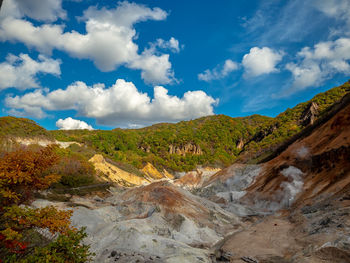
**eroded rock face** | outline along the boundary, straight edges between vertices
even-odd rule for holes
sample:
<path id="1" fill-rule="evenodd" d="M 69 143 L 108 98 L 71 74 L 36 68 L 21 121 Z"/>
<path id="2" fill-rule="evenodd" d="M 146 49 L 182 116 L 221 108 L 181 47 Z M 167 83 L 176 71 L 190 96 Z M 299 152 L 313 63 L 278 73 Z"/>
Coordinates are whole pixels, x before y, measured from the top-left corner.
<path id="1" fill-rule="evenodd" d="M 145 152 L 150 153 L 151 152 L 151 148 L 148 144 L 147 146 L 139 146 L 139 150 L 140 149 Z"/>
<path id="2" fill-rule="evenodd" d="M 169 153 L 172 154 L 176 154 L 185 156 L 187 154 L 198 155 L 202 155 L 203 153 L 200 147 L 192 143 L 188 143 L 183 146 L 180 147 L 172 145 L 169 146 Z"/>
<path id="3" fill-rule="evenodd" d="M 315 129 L 311 134 L 294 142 L 283 152 L 280 155 L 263 165 L 261 173 L 254 184 L 248 190 L 252 196 L 259 195 L 267 200 L 272 200 L 280 190 L 283 183 L 289 181 L 281 172 L 285 169 L 291 166 L 295 167 L 304 173 L 302 191 L 295 198 L 296 205 L 305 204 L 306 201 L 312 202 L 312 200 L 322 194 L 334 195 L 349 184 L 350 185 L 350 116 L 350 105 L 349 104 L 329 120 Z"/>
<path id="4" fill-rule="evenodd" d="M 311 125 L 314 124 L 314 123 L 317 118 L 319 114 L 319 107 L 316 102 L 311 102 L 308 106 L 304 111 L 301 118 L 301 122 L 303 126 Z"/>
<path id="5" fill-rule="evenodd" d="M 117 183 L 118 185 L 130 187 L 131 186 L 137 186 L 149 183 L 150 181 L 146 179 L 136 175 L 130 173 L 121 169 L 115 165 L 106 161 L 104 157 L 100 154 L 96 154 L 88 161 L 93 164 L 97 172 L 99 172 L 101 179 L 105 180 L 106 181 Z"/>
<path id="6" fill-rule="evenodd" d="M 164 169 L 163 172 L 159 172 L 151 163 L 147 163 L 141 171 L 143 176 L 142 178 L 140 175 L 128 172 L 120 168 L 116 165 L 111 162 L 106 160 L 101 154 L 95 154 L 89 161 L 94 165 L 95 169 L 99 174 L 100 178 L 105 181 L 116 183 L 120 186 L 128 187 L 132 187 L 137 186 L 148 184 L 151 182 L 164 179 L 171 180 L 175 177 Z"/>
<path id="7" fill-rule="evenodd" d="M 162 179 L 174 179 L 174 176 L 172 175 L 164 169 L 162 173 L 157 170 L 152 164 L 148 162 L 141 170 L 148 178 L 150 181 Z"/>
<path id="8" fill-rule="evenodd" d="M 255 179 L 259 174 L 261 170 L 261 165 L 249 165 L 235 164 L 213 175 L 205 182 L 203 184 L 201 188 L 196 190 L 196 194 L 204 198 L 206 198 L 220 204 L 221 207 L 226 210 L 239 216 L 246 216 L 259 214 L 264 214 L 264 210 L 259 207 L 255 208 L 251 208 L 240 201 L 241 198 L 246 195 L 246 190 L 250 185 L 254 183 Z"/>
<path id="9" fill-rule="evenodd" d="M 174 184 L 186 189 L 193 189 L 200 188 L 215 174 L 222 170 L 220 168 L 204 167 L 200 167 L 202 168 L 198 168 L 194 171 L 191 171 L 184 174 L 178 179 L 174 181 Z"/>
<path id="10" fill-rule="evenodd" d="M 240 138 L 240 139 L 236 144 L 236 148 L 240 150 L 242 150 L 244 146 L 244 142 L 242 138 Z"/>

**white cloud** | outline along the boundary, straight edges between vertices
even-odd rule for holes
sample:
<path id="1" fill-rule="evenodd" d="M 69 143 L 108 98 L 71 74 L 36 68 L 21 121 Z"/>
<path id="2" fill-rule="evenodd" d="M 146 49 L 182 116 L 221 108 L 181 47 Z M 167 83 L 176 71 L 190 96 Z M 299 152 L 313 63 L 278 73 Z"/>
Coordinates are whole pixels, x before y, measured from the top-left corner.
<path id="1" fill-rule="evenodd" d="M 57 76 L 61 74 L 60 67 L 60 61 L 48 58 L 40 54 L 37 61 L 32 59 L 26 54 L 21 54 L 18 56 L 12 55 L 14 54 L 9 54 L 6 58 L 5 62 L 0 63 L 0 90 L 13 87 L 22 90 L 32 88 L 39 88 L 40 84 L 37 79 L 36 76 L 40 73 L 52 74 Z"/>
<path id="2" fill-rule="evenodd" d="M 0 15 L 0 20 L 6 17 L 20 18 L 26 16 L 36 20 L 48 22 L 52 22 L 57 20 L 58 18 L 65 19 L 67 15 L 65 11 L 62 8 L 62 0 L 44 0 L 46 1 L 38 0 L 5 0 L 2 5 Z"/>
<path id="3" fill-rule="evenodd" d="M 337 20 L 345 21 L 345 27 L 341 25 L 341 29 L 337 29 L 338 33 L 339 35 L 339 33 L 344 35 L 345 34 L 349 35 L 350 31 L 349 29 L 350 23 L 350 1 L 348 0 L 313 0 L 313 4 L 318 10 L 322 12 L 326 15 Z"/>
<path id="4" fill-rule="evenodd" d="M 172 37 L 168 40 L 170 41 L 166 41 L 162 39 L 157 39 L 157 41 L 156 42 L 152 44 L 153 49 L 154 48 L 158 47 L 163 49 L 167 49 L 175 53 L 181 52 L 180 51 L 183 47 L 184 46 L 180 46 L 179 41 L 173 37 Z"/>
<path id="5" fill-rule="evenodd" d="M 313 62 L 311 63 L 306 63 L 309 65 L 303 64 L 305 65 L 299 66 L 294 63 L 289 63 L 286 65 L 286 69 L 290 71 L 292 73 L 293 77 L 293 91 L 301 90 L 307 87 L 313 86 L 315 85 L 317 86 L 321 84 L 323 80 L 322 77 L 322 73 L 320 68 L 318 64 Z"/>
<path id="6" fill-rule="evenodd" d="M 75 130 L 82 129 L 93 130 L 93 128 L 92 126 L 87 124 L 86 122 L 69 117 L 65 119 L 60 119 L 56 122 L 56 126 L 61 130 Z"/>
<path id="7" fill-rule="evenodd" d="M 226 76 L 227 75 L 231 72 L 238 69 L 238 65 L 237 63 L 232 61 L 233 60 L 227 59 L 229 60 L 226 60 L 222 71 L 222 75 Z"/>
<path id="8" fill-rule="evenodd" d="M 172 66 L 169 60 L 169 54 L 163 54 L 159 56 L 155 56 L 150 50 L 145 50 L 140 56 L 129 64 L 129 68 L 136 69 L 142 68 L 141 77 L 146 83 L 154 84 L 161 83 L 166 84 L 175 81 L 174 73 L 171 68 Z"/>
<path id="9" fill-rule="evenodd" d="M 350 12 L 350 2 L 347 0 L 314 0 L 313 3 L 316 8 L 324 13 L 329 16 L 334 17 L 340 17 L 345 14 L 349 14 Z"/>
<path id="10" fill-rule="evenodd" d="M 50 92 L 46 92 L 39 90 L 21 96 L 7 97 L 5 100 L 5 105 L 20 114 L 33 113 L 35 118 L 45 116 L 45 111 L 62 110 L 76 110 L 78 115 L 97 119 L 98 124 L 123 126 L 134 125 L 145 125 L 160 122 L 172 122 L 191 119 L 213 114 L 213 106 L 219 102 L 202 91 L 189 91 L 184 94 L 182 98 L 168 94 L 168 90 L 163 87 L 159 86 L 154 87 L 154 98 L 152 99 L 145 93 L 139 92 L 133 83 L 118 79 L 114 85 L 108 88 L 101 84 L 97 84 L 93 86 L 88 86 L 83 82 L 76 82 L 64 89 L 60 89 Z"/>
<path id="11" fill-rule="evenodd" d="M 276 65 L 281 61 L 283 56 L 283 52 L 275 51 L 267 47 L 260 48 L 258 47 L 251 48 L 249 53 L 244 55 L 242 62 L 242 64 L 245 69 L 245 77 L 255 77 L 260 75 L 269 73 L 278 72 Z"/>
<path id="12" fill-rule="evenodd" d="M 19 10 L 22 14 L 34 19 L 44 21 L 55 21 L 59 18 L 65 19 L 66 17 L 66 13 L 62 8 L 62 0 L 44 0 L 46 1 L 38 0 L 13 0 L 14 1 L 16 2 Z M 12 0 L 10 0 L 5 0 L 5 2 L 10 1 Z"/>
<path id="13" fill-rule="evenodd" d="M 122 65 L 134 69 L 141 70 L 142 77 L 147 83 L 156 84 L 168 84 L 175 80 L 168 54 L 157 55 L 154 49 L 150 49 L 140 53 L 137 45 L 134 41 L 137 37 L 136 31 L 134 25 L 137 23 L 148 20 L 155 20 L 157 21 L 166 19 L 167 13 L 163 10 L 157 7 L 152 9 L 142 5 L 126 2 L 119 2 L 116 8 L 111 9 L 91 7 L 86 10 L 81 20 L 85 22 L 86 33 L 82 34 L 76 31 L 64 32 L 64 25 L 50 24 L 45 24 L 36 26 L 20 17 L 24 14 L 14 14 L 15 7 L 17 2 L 10 0 L 7 8 L 9 12 L 0 18 L 0 41 L 15 41 L 22 42 L 28 46 L 49 54 L 55 49 L 61 50 L 68 53 L 73 57 L 92 60 L 97 67 L 103 71 L 111 71 Z M 172 37 L 166 45 L 173 49 L 177 49 L 178 41 Z M 6 10 L 1 10 L 5 13 Z"/>
<path id="14" fill-rule="evenodd" d="M 220 66 L 218 66 L 211 70 L 208 69 L 206 70 L 202 73 L 198 74 L 198 79 L 201 80 L 208 82 L 214 80 L 221 79 L 227 76 L 233 71 L 237 70 L 239 67 L 238 63 L 235 62 L 229 59 L 227 59 L 222 67 Z"/>
<path id="15" fill-rule="evenodd" d="M 308 47 L 303 48 L 297 55 L 299 61 L 296 63 L 288 63 L 285 68 L 292 73 L 293 81 L 291 88 L 284 92 L 286 96 L 297 91 L 302 90 L 308 87 L 321 85 L 326 80 L 332 78 L 336 73 L 346 74 L 350 74 L 350 66 L 349 62 L 350 58 L 350 38 L 341 38 L 334 41 L 320 42 L 312 48 Z"/>

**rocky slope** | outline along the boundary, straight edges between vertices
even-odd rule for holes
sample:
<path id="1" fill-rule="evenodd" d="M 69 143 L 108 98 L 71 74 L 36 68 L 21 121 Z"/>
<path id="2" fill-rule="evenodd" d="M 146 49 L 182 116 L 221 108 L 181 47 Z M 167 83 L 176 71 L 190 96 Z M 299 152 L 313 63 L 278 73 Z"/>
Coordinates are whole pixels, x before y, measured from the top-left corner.
<path id="1" fill-rule="evenodd" d="M 145 179 L 123 170 L 116 166 L 111 163 L 107 162 L 103 156 L 99 154 L 95 154 L 89 161 L 90 162 L 94 165 L 96 171 L 97 171 L 100 178 L 105 181 L 112 182 L 125 187 L 138 186 L 144 184 L 149 183 L 149 181 Z"/>
<path id="2" fill-rule="evenodd" d="M 305 204 L 322 195 L 331 197 L 350 185 L 350 96 L 347 96 L 343 101 L 341 109 L 322 122 L 313 127 L 311 131 L 306 131 L 301 137 L 291 144 L 280 154 L 275 158 L 263 165 L 261 175 L 256 181 L 248 190 L 252 193 L 260 195 L 267 199 L 273 199 L 277 192 L 292 180 L 299 180 L 301 185 L 294 185 L 295 194 L 291 192 L 295 205 L 300 205 Z"/>
<path id="3" fill-rule="evenodd" d="M 72 223 L 78 227 L 85 226 L 89 237 L 84 241 L 91 245 L 92 251 L 96 253 L 95 262 L 257 262 L 293 263 L 300 262 L 347 263 L 350 258 L 350 195 L 350 168 L 349 155 L 350 107 L 349 100 L 345 100 L 334 112 L 302 134 L 292 142 L 279 154 L 268 162 L 257 165 L 235 164 L 214 174 L 205 176 L 198 172 L 195 176 L 188 174 L 175 181 L 161 180 L 137 187 L 125 189 L 111 187 L 109 196 L 103 198 L 95 196 L 80 198 L 73 196 L 68 203 L 55 202 L 53 204 L 64 209 L 73 209 Z M 43 206 L 53 203 L 43 200 L 36 200 L 34 206 Z"/>
<path id="4" fill-rule="evenodd" d="M 349 234 L 350 226 L 349 222 L 350 208 L 349 196 L 350 182 L 350 96 L 346 96 L 339 105 L 335 105 L 329 115 L 303 132 L 285 147 L 283 151 L 270 161 L 259 165 L 259 172 L 253 176 L 252 180 L 246 177 L 250 182 L 244 192 L 239 194 L 238 204 L 241 208 L 241 215 L 248 215 L 253 223 L 240 232 L 226 238 L 219 248 L 225 253 L 231 255 L 230 262 L 350 262 L 350 238 Z M 239 175 L 237 171 L 238 167 L 235 165 L 224 170 L 213 177 L 206 188 L 200 190 L 201 195 L 224 197 L 224 207 L 231 209 L 237 206 L 237 199 L 232 197 L 237 195 L 236 186 Z"/>
<path id="5" fill-rule="evenodd" d="M 111 162 L 106 160 L 101 154 L 95 154 L 89 161 L 94 165 L 96 172 L 97 170 L 98 177 L 105 181 L 114 183 L 120 186 L 129 187 L 144 185 L 148 184 L 153 181 L 164 179 L 174 179 L 173 175 L 172 175 L 165 170 L 164 169 L 163 173 L 159 172 L 152 164 L 149 163 L 140 171 L 143 172 L 144 177 L 124 170 L 119 167 Z"/>
<path id="6" fill-rule="evenodd" d="M 210 248 L 227 234 L 238 231 L 243 225 L 237 216 L 224 210 L 218 205 L 205 199 L 195 196 L 187 191 L 166 182 L 156 182 L 149 185 L 131 189 L 124 192 L 113 191 L 110 197 L 103 199 L 97 197 L 93 198 L 72 198 L 70 202 L 74 204 L 74 213 L 72 219 L 73 224 L 79 227 L 85 226 L 89 237 L 84 241 L 91 245 L 91 250 L 96 253 L 95 262 L 212 262 L 212 255 Z M 52 204 L 64 209 L 70 209 L 66 203 L 53 203 L 43 200 L 37 200 L 33 205 L 38 207 Z"/>
<path id="7" fill-rule="evenodd" d="M 109 151 L 101 155 L 98 151 L 84 152 L 94 147 L 82 140 L 83 145 L 72 144 L 66 150 L 80 153 L 85 159 L 87 155 L 105 180 L 114 181 L 115 185 L 99 196 L 90 194 L 83 197 L 65 194 L 65 202 L 36 200 L 32 206 L 54 205 L 63 209 L 73 209 L 72 223 L 79 228 L 85 226 L 88 236 L 85 241 L 96 255 L 93 262 L 276 262 L 345 263 L 350 261 L 350 94 L 329 108 L 327 98 L 323 104 L 319 98 L 280 115 L 278 121 L 256 130 L 246 142 L 243 137 L 236 137 L 232 144 L 244 151 L 259 141 L 265 143 L 283 129 L 303 122 L 272 154 L 258 156 L 260 160 L 267 160 L 258 164 L 236 163 L 224 169 L 213 169 L 199 168 L 191 172 L 172 175 L 149 162 L 143 162 L 140 168 L 132 171 L 112 160 L 108 160 Z M 117 133 L 118 141 L 107 133 L 101 137 L 112 142 L 106 145 L 120 153 L 127 142 L 136 142 L 126 133 Z M 185 162 L 189 153 L 194 158 L 202 158 L 205 154 L 205 146 L 200 148 L 203 154 L 197 154 L 199 143 L 193 142 L 196 148 L 188 146 L 184 155 L 171 153 L 173 159 L 180 158 Z M 146 156 L 154 150 L 145 144 L 139 149 Z M 182 145 L 186 145 L 188 137 L 184 136 Z M 240 161 L 247 157 L 243 151 Z M 155 126 L 146 129 L 159 129 Z M 103 132 L 92 135 L 100 136 Z M 169 154 L 169 147 L 164 150 Z M 81 131 L 83 137 L 86 131 Z"/>

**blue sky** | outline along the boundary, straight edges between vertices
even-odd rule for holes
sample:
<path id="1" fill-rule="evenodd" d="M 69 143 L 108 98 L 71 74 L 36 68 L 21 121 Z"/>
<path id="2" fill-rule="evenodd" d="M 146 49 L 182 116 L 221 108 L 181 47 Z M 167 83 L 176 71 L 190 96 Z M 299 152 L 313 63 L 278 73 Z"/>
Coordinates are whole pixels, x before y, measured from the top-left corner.
<path id="1" fill-rule="evenodd" d="M 1 116 L 11 115 L 32 118 L 47 129 L 97 128 L 106 129 L 117 127 L 139 127 L 159 122 L 173 122 L 192 119 L 213 114 L 224 114 L 234 117 L 255 114 L 274 116 L 288 108 L 311 98 L 316 94 L 343 83 L 349 79 L 350 69 L 350 0 L 313 0 L 221 1 L 189 1 L 151 0 L 128 2 L 123 1 L 31 0 L 4 0 L 0 15 L 0 72 Z"/>

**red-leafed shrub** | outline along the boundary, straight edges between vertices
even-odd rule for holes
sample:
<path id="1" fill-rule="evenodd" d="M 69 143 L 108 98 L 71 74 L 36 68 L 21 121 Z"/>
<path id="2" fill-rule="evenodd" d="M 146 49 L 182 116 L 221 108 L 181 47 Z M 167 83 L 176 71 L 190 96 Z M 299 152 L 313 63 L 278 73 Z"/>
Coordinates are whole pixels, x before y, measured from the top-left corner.
<path id="1" fill-rule="evenodd" d="M 59 158 L 55 152 L 55 146 L 50 146 L 45 148 L 21 148 L 11 152 L 3 154 L 0 158 L 0 258 L 5 260 L 5 262 L 84 262 L 88 260 L 91 255 L 88 251 L 89 246 L 81 245 L 80 242 L 85 236 L 84 232 L 71 227 L 70 223 L 71 211 L 58 210 L 52 206 L 41 208 L 33 208 L 26 206 L 19 206 L 23 204 L 29 205 L 35 191 L 47 188 L 52 184 L 60 180 L 61 176 L 52 169 L 52 166 L 60 162 Z M 48 229 L 53 235 L 58 235 L 57 239 L 47 243 L 35 249 L 32 247 L 37 244 L 31 244 L 25 240 L 30 240 L 29 235 L 34 233 L 39 234 L 34 229 Z"/>

